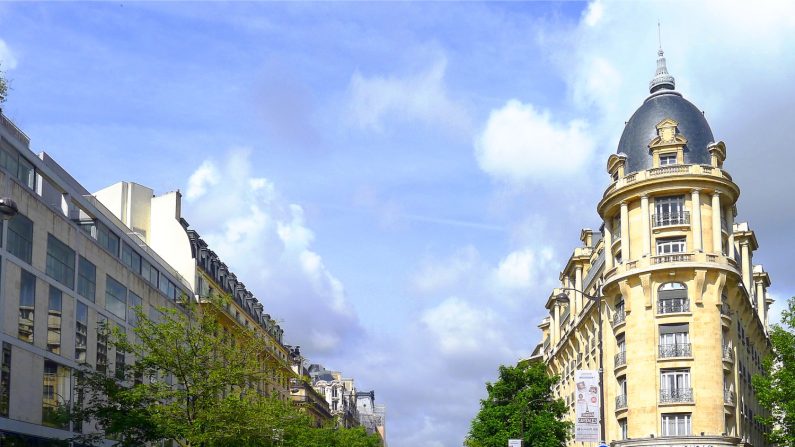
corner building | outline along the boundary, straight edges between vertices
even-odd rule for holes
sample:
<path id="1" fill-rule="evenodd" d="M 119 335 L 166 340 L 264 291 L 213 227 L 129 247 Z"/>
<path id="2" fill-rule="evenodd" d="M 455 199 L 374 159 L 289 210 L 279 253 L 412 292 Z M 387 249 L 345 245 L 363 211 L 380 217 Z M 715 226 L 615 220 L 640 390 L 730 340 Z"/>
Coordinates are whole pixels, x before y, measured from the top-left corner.
<path id="1" fill-rule="evenodd" d="M 770 278 L 761 265 L 752 263 L 758 241 L 747 223 L 735 222 L 739 188 L 724 167 L 727 151 L 724 142 L 716 142 L 703 113 L 677 91 L 661 49 L 648 97 L 627 122 L 616 153 L 608 158 L 607 171 L 612 179 L 596 209 L 603 221 L 601 236 L 588 229 L 581 231 L 582 246 L 575 248 L 560 276 L 560 288 L 553 290 L 546 304 L 549 314 L 539 326 L 544 338 L 533 355 L 546 363 L 549 372 L 562 377 L 553 391 L 570 406 L 570 416 L 573 421 L 576 401 L 575 369 L 598 369 L 601 355 L 603 370 L 605 441 L 614 447 L 663 445 L 690 446 L 765 446 L 764 427 L 754 417 L 763 414 L 750 383 L 752 375 L 762 373 L 761 360 L 769 352 L 768 319 Z M 593 296 L 601 295 L 602 343 L 599 339 L 598 303 L 570 290 L 567 305 L 555 299 L 565 288 L 577 289 Z"/>

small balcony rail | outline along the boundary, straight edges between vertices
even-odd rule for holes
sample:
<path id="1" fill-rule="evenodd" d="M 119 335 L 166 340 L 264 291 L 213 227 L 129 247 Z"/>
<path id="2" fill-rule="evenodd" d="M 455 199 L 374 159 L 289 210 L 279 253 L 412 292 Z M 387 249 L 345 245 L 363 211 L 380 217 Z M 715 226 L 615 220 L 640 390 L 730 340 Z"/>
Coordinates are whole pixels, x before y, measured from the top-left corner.
<path id="1" fill-rule="evenodd" d="M 692 357 L 691 344 L 689 343 L 679 343 L 675 344 L 659 344 L 659 358 Z"/>
<path id="2" fill-rule="evenodd" d="M 731 309 L 729 305 L 725 303 L 722 303 L 720 309 L 721 316 L 722 315 L 727 316 L 731 316 Z"/>
<path id="3" fill-rule="evenodd" d="M 734 391 L 733 391 L 729 389 L 724 389 L 724 403 L 727 404 L 734 405 L 735 403 L 735 396 Z"/>
<path id="4" fill-rule="evenodd" d="M 614 243 L 615 242 L 621 239 L 622 234 L 620 224 L 613 229 L 612 239 Z"/>
<path id="5" fill-rule="evenodd" d="M 660 389 L 660 403 L 675 403 L 684 402 L 686 403 L 693 402 L 693 397 L 692 388 L 677 388 L 673 389 Z"/>
<path id="6" fill-rule="evenodd" d="M 673 254 L 662 255 L 652 256 L 652 264 L 656 264 L 676 262 L 693 262 L 693 253 L 675 253 Z"/>
<path id="7" fill-rule="evenodd" d="M 722 357 L 724 361 L 733 362 L 734 360 L 734 356 L 733 351 L 731 346 L 724 346 L 723 349 L 723 353 Z"/>
<path id="8" fill-rule="evenodd" d="M 627 408 L 627 396 L 625 395 L 617 395 L 615 399 L 615 406 L 617 410 Z"/>
<path id="9" fill-rule="evenodd" d="M 621 310 L 617 310 L 614 315 L 613 320 L 613 326 L 615 326 L 619 324 L 624 322 L 626 317 L 625 311 L 623 309 Z"/>
<path id="10" fill-rule="evenodd" d="M 667 299 L 665 300 L 660 300 L 658 303 L 658 314 L 681 313 L 690 311 L 689 304 L 689 300 L 685 299 Z"/>
<path id="11" fill-rule="evenodd" d="M 619 367 L 621 366 L 626 365 L 626 353 L 625 351 L 621 351 L 615 355 L 615 367 Z"/>
<path id="12" fill-rule="evenodd" d="M 655 213 L 652 217 L 652 224 L 653 228 L 669 226 L 686 225 L 690 224 L 690 211 L 679 211 L 681 212 L 665 213 Z"/>

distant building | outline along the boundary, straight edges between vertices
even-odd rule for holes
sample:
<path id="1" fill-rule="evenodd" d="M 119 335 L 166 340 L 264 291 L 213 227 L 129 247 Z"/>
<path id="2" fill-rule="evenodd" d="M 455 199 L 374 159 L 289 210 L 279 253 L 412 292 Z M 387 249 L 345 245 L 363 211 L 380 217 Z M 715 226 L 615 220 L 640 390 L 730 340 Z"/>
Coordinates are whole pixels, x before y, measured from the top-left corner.
<path id="1" fill-rule="evenodd" d="M 329 403 L 325 400 L 325 396 L 319 393 L 312 385 L 312 379 L 306 366 L 304 358 L 300 355 L 300 347 L 296 346 L 290 350 L 291 363 L 295 377 L 291 378 L 289 386 L 290 398 L 296 405 L 302 408 L 315 419 L 315 425 L 318 427 L 323 427 L 333 419 L 329 406 Z"/>
<path id="2" fill-rule="evenodd" d="M 356 390 L 354 386 L 354 380 L 350 378 L 343 378 L 341 372 L 327 370 L 319 364 L 313 364 L 307 369 L 313 380 L 313 386 L 325 399 L 329 404 L 332 416 L 336 417 L 340 426 L 348 428 L 360 425 L 356 402 Z"/>
<path id="3" fill-rule="evenodd" d="M 385 405 L 379 405 L 375 404 L 375 391 L 369 391 L 367 392 L 357 392 L 356 397 L 357 409 L 361 425 L 371 434 L 377 434 L 381 437 L 383 445 L 386 447 L 386 438 L 385 425 L 386 409 Z"/>

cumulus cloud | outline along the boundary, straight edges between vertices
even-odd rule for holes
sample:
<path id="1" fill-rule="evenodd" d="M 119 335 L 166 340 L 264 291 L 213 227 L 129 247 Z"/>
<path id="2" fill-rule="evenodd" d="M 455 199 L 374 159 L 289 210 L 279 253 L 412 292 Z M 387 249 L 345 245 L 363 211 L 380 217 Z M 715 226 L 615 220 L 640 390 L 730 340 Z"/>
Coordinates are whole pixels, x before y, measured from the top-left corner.
<path id="1" fill-rule="evenodd" d="M 574 120 L 567 123 L 555 122 L 548 111 L 539 111 L 531 104 L 525 104 L 512 98 L 502 108 L 491 111 L 483 131 L 477 137 L 475 143 L 475 152 L 480 168 L 490 175 L 500 180 L 518 184 L 535 181 L 553 180 L 579 171 L 589 159 L 594 148 L 594 143 L 589 136 L 587 123 L 582 120 Z"/>
<path id="2" fill-rule="evenodd" d="M 13 69 L 17 67 L 18 62 L 16 57 L 11 49 L 3 39 L 0 39 L 0 67 L 5 70 L 6 69 Z"/>
<path id="3" fill-rule="evenodd" d="M 349 118 L 356 126 L 371 130 L 383 130 L 387 120 L 392 119 L 405 122 L 417 122 L 441 125 L 451 130 L 463 130 L 469 127 L 469 118 L 464 106 L 450 97 L 444 79 L 448 61 L 442 57 L 437 60 L 424 71 L 407 76 L 381 75 L 366 77 L 358 71 L 353 74 L 348 87 L 348 110 Z"/>
<path id="4" fill-rule="evenodd" d="M 267 179 L 252 175 L 249 162 L 250 150 L 238 149 L 230 152 L 223 163 L 205 160 L 189 178 L 186 199 L 186 216 L 191 216 L 191 227 L 197 230 L 209 245 L 260 300 L 269 314 L 283 322 L 288 343 L 300 345 L 317 354 L 332 352 L 339 349 L 341 345 L 358 337 L 360 329 L 356 316 L 347 299 L 342 282 L 332 274 L 326 266 L 321 255 L 312 249 L 314 234 L 305 221 L 303 208 L 282 198 L 273 183 Z"/>
<path id="5" fill-rule="evenodd" d="M 437 306 L 427 310 L 423 313 L 421 320 L 432 336 L 431 340 L 437 344 L 441 354 L 451 356 L 458 356 L 480 354 L 487 349 L 492 349 L 498 346 L 504 346 L 502 334 L 498 330 L 498 317 L 492 309 L 486 308 L 478 308 L 467 302 L 457 297 L 450 297 Z"/>
<path id="6" fill-rule="evenodd" d="M 526 292 L 540 285 L 549 283 L 550 275 L 557 266 L 552 266 L 553 252 L 550 248 L 544 248 L 540 250 L 535 250 L 531 248 L 526 248 L 509 253 L 493 271 L 494 284 L 503 289 Z"/>

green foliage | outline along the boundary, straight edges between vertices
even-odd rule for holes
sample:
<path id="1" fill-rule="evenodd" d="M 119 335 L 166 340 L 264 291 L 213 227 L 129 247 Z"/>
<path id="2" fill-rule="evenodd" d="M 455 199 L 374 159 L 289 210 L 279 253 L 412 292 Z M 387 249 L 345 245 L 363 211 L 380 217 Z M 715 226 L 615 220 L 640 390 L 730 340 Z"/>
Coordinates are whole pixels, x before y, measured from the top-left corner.
<path id="1" fill-rule="evenodd" d="M 7 98 L 8 84 L 6 79 L 2 70 L 0 70 L 0 104 L 4 103 L 5 102 Z"/>
<path id="2" fill-rule="evenodd" d="M 350 435 L 357 439 L 368 439 L 367 435 L 356 437 L 351 431 L 314 429 L 311 417 L 288 402 L 266 397 L 260 391 L 260 386 L 274 371 L 274 366 L 265 360 L 266 342 L 251 330 L 223 328 L 217 320 L 224 304 L 218 299 L 213 299 L 205 306 L 185 302 L 183 310 L 161 308 L 162 317 L 154 322 L 136 308 L 138 323 L 133 336 L 129 337 L 117 330 L 110 333 L 109 344 L 116 349 L 124 351 L 131 363 L 113 378 L 87 368 L 77 374 L 77 393 L 79 403 L 72 412 L 74 422 L 92 421 L 99 431 L 76 436 L 75 441 L 97 445 L 105 438 L 115 439 L 121 447 L 144 445 L 163 440 L 172 441 L 181 446 L 229 446 L 295 447 L 312 445 L 336 447 L 335 438 Z M 311 443 L 305 441 L 326 436 L 330 443 Z M 368 447 L 373 444 L 359 443 L 345 445 Z"/>
<path id="3" fill-rule="evenodd" d="M 763 369 L 769 373 L 761 375 L 755 375 L 752 380 L 754 388 L 761 405 L 770 411 L 770 417 L 757 417 L 760 422 L 772 428 L 766 436 L 768 441 L 781 447 L 795 447 L 795 332 L 795 296 L 789 299 L 787 308 L 782 313 L 782 323 L 787 328 L 775 324 L 770 331 L 770 338 L 772 345 L 772 354 L 763 360 Z"/>
<path id="4" fill-rule="evenodd" d="M 551 390 L 558 378 L 547 375 L 543 364 L 533 363 L 514 366 L 500 366 L 498 381 L 485 384 L 489 396 L 481 401 L 481 409 L 473 421 L 465 445 L 469 447 L 505 447 L 510 439 L 522 439 L 522 432 L 525 445 L 537 447 L 563 447 L 571 436 L 572 424 L 562 419 L 566 411 L 565 403 L 561 399 L 553 400 Z"/>

